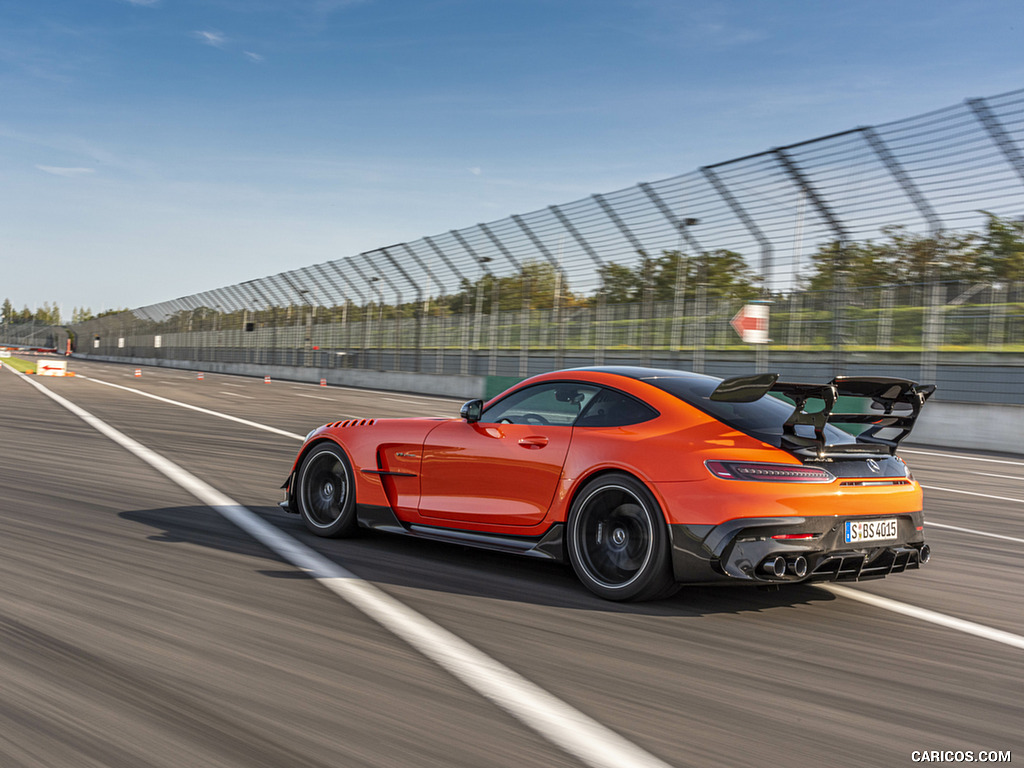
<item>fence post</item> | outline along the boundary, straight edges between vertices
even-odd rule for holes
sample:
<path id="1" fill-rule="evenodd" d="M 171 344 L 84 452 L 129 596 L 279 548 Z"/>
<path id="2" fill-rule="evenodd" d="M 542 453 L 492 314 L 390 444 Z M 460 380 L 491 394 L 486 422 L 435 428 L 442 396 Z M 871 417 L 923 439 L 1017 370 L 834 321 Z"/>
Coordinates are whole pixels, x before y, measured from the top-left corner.
<path id="1" fill-rule="evenodd" d="M 343 360 L 342 367 L 350 367 L 350 356 L 352 347 L 351 342 L 351 332 L 348 315 L 349 305 L 350 301 L 345 291 L 341 290 L 324 268 L 324 265 L 319 264 L 313 266 L 324 278 L 333 291 L 330 299 L 336 303 L 339 297 L 343 300 L 342 311 L 342 326 L 344 334 L 344 342 L 345 352 L 343 356 Z M 333 363 L 336 358 L 331 358 Z M 333 365 L 329 367 L 337 367 Z"/>
<path id="2" fill-rule="evenodd" d="M 379 278 L 385 282 L 395 295 L 397 303 L 394 307 L 395 333 L 395 361 L 392 370 L 402 370 L 400 361 L 401 351 L 402 322 L 399 310 L 404 302 L 403 296 L 397 287 L 388 277 L 386 273 L 375 261 L 370 259 L 371 254 L 379 252 L 384 253 L 383 248 L 376 251 L 369 251 L 362 254 L 364 260 L 376 273 Z M 380 313 L 381 317 L 381 354 L 383 348 L 383 311 L 384 303 L 381 295 L 382 303 Z M 384 370 L 382 354 L 378 356 L 380 370 Z"/>
<path id="3" fill-rule="evenodd" d="M 497 278 L 486 265 L 492 261 L 491 257 L 479 255 L 458 231 L 452 229 L 450 233 L 462 247 L 481 268 L 481 275 L 478 279 L 476 290 L 476 307 L 474 327 L 474 348 L 478 353 L 480 349 L 480 335 L 482 323 L 483 285 L 483 279 L 485 275 L 491 278 L 492 284 L 492 297 L 490 317 L 488 366 L 487 370 L 489 375 L 494 375 L 496 367 L 496 331 Z"/>
<path id="4" fill-rule="evenodd" d="M 327 262 L 333 271 L 349 286 L 359 299 L 361 308 L 360 320 L 362 335 L 362 341 L 360 347 L 359 368 L 368 368 L 366 364 L 368 356 L 367 352 L 369 327 L 368 314 L 366 310 L 368 303 L 366 295 L 348 277 L 340 268 L 338 261 Z M 346 341 L 351 349 L 350 331 L 346 329 Z M 351 367 L 348 356 L 346 356 L 346 367 Z M 345 262 L 351 263 L 350 259 L 346 257 Z"/>
<path id="5" fill-rule="evenodd" d="M 927 292 L 930 297 L 925 307 L 925 316 L 923 326 L 921 369 L 920 377 L 923 382 L 934 382 L 936 375 L 938 349 L 941 344 L 941 314 L 944 302 L 938 302 L 940 288 L 935 284 L 938 276 L 938 265 L 934 258 L 927 263 L 925 279 L 928 286 Z M 938 238 L 942 231 L 942 222 L 932 207 L 874 129 L 870 127 L 862 127 L 861 132 L 869 144 L 927 222 L 929 235 L 933 240 L 937 249 L 939 245 Z"/>
<path id="6" fill-rule="evenodd" d="M 719 177 L 712 169 L 718 166 L 705 166 L 699 169 L 715 190 L 757 241 L 760 248 L 760 260 L 759 269 L 762 280 L 761 294 L 763 299 L 768 300 L 770 296 L 769 282 L 773 264 L 773 248 L 770 241 Z M 755 367 L 758 372 L 768 372 L 770 343 L 755 345 Z"/>
<path id="7" fill-rule="evenodd" d="M 543 243 L 527 225 L 519 215 L 514 215 L 510 217 L 527 236 L 535 247 L 556 271 L 556 282 L 560 284 L 561 278 L 561 266 Z M 555 368 L 562 368 L 564 360 L 564 336 L 560 328 L 557 336 Z M 560 290 L 556 289 L 553 299 L 554 314 L 557 323 L 560 307 Z"/>
<path id="8" fill-rule="evenodd" d="M 286 322 L 290 320 L 293 306 L 293 299 L 289 296 L 287 291 L 283 290 L 276 282 L 277 276 L 272 275 L 263 279 L 264 284 L 278 293 L 278 299 L 281 303 L 281 307 L 287 309 L 285 317 Z M 283 355 L 279 348 L 275 346 L 274 352 L 275 356 L 274 363 L 287 365 L 289 362 L 282 360 Z M 291 364 L 294 364 L 293 346 L 288 344 L 283 347 L 290 351 L 287 357 Z M 289 334 L 286 333 L 286 341 Z"/>
<path id="9" fill-rule="evenodd" d="M 447 256 L 442 249 L 439 248 L 430 237 L 424 237 L 423 240 L 434 252 L 457 278 L 468 287 L 470 284 L 468 280 L 455 266 Z M 467 312 L 463 311 L 462 314 L 463 326 L 461 360 L 460 372 L 467 375 L 469 371 L 468 358 L 469 360 L 468 339 L 468 327 L 467 323 L 469 316 Z"/>
<path id="10" fill-rule="evenodd" d="M 347 262 L 368 287 L 377 294 L 377 302 L 378 320 L 375 329 L 377 356 L 377 370 L 383 370 L 382 359 L 382 318 L 384 301 L 382 292 L 377 284 L 380 280 L 379 276 L 368 277 L 359 267 L 354 258 L 348 258 Z M 371 324 L 373 323 L 372 312 L 364 313 L 364 336 L 368 346 Z M 371 367 L 364 364 L 364 368 Z"/>
<path id="11" fill-rule="evenodd" d="M 422 372 L 421 357 L 421 346 L 422 332 L 421 328 L 422 318 L 423 293 L 419 286 L 415 283 L 392 255 L 387 248 L 380 248 L 381 252 L 409 285 L 411 285 L 416 294 L 416 305 L 414 311 L 415 326 L 414 343 L 414 366 L 416 372 Z"/>
<path id="12" fill-rule="evenodd" d="M 438 287 L 439 291 L 439 298 L 444 298 L 446 294 L 445 286 L 435 275 L 409 244 L 404 243 L 400 244 L 406 252 Z M 443 328 L 439 327 L 434 335 L 437 343 L 435 373 L 440 374 L 444 373 L 443 354 Z M 423 314 L 429 318 L 429 296 L 423 302 Z M 444 317 L 438 317 L 443 326 Z"/>
<path id="13" fill-rule="evenodd" d="M 662 197 L 647 183 L 639 183 L 639 187 L 687 243 L 692 250 L 697 261 L 697 284 L 695 288 L 695 331 L 693 340 L 694 346 L 691 366 L 694 372 L 703 373 L 704 369 L 706 338 L 706 297 L 705 266 L 706 256 L 701 245 L 691 232 L 690 227 L 697 225 L 699 220 L 692 218 L 678 218 Z M 678 271 L 673 312 L 680 316 L 685 308 L 685 297 L 681 291 L 685 291 L 686 286 L 685 277 L 681 280 Z"/>
<path id="14" fill-rule="evenodd" d="M 809 181 L 782 147 L 772 151 L 785 171 L 803 192 L 812 205 L 822 216 L 837 238 L 836 254 L 833 260 L 834 275 L 833 290 L 833 329 L 832 333 L 833 365 L 837 374 L 842 372 L 844 361 L 843 346 L 845 334 L 845 312 L 847 281 L 845 258 L 845 250 L 849 237 L 846 230 Z"/>
<path id="15" fill-rule="evenodd" d="M 513 266 L 517 270 L 521 281 L 522 305 L 521 316 L 526 324 L 529 320 L 530 300 L 530 278 L 521 264 L 495 235 L 486 224 L 481 223 L 477 226 L 489 239 L 499 251 Z M 523 343 L 524 336 L 521 331 L 519 372 L 519 376 L 526 376 L 527 365 L 524 350 L 528 355 L 528 345 Z M 492 361 L 491 372 L 493 376 L 496 366 Z M 495 290 L 497 296 L 497 280 Z"/>
<path id="16" fill-rule="evenodd" d="M 995 115 L 984 98 L 966 99 L 967 105 L 975 115 L 991 138 L 1003 154 L 1005 158 L 1024 182 L 1024 157 L 1010 136 Z"/>
<path id="17" fill-rule="evenodd" d="M 650 273 L 651 261 L 642 244 L 632 231 L 626 225 L 602 195 L 595 193 L 592 197 L 629 243 L 633 249 L 642 259 L 642 273 L 643 281 L 641 298 L 642 336 L 641 334 L 642 360 L 646 366 L 651 362 L 652 349 L 651 338 L 651 326 L 653 322 L 653 290 Z"/>
<path id="18" fill-rule="evenodd" d="M 300 301 L 307 305 L 307 311 L 306 315 L 303 357 L 303 361 L 304 367 L 312 367 L 312 330 L 314 305 L 308 300 L 308 295 L 311 291 L 306 287 L 299 287 L 294 275 L 290 278 L 287 273 L 282 273 L 281 278 L 294 290 Z"/>

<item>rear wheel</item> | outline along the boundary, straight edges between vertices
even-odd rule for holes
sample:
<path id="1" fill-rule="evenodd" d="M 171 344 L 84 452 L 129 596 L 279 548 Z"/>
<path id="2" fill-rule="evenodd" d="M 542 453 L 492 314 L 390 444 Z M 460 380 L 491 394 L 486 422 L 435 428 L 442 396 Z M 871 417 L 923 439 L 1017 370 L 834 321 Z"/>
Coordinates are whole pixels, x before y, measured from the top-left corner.
<path id="1" fill-rule="evenodd" d="M 312 449 L 303 460 L 297 476 L 296 498 L 301 516 L 308 529 L 318 536 L 327 537 L 344 537 L 353 535 L 357 529 L 355 505 L 354 476 L 348 460 L 341 448 L 331 443 L 324 443 Z"/>
<path id="2" fill-rule="evenodd" d="M 586 587 L 599 596 L 616 601 L 657 599 L 669 596 L 677 590 L 670 565 L 668 539 L 664 518 L 656 501 L 644 485 L 630 475 L 616 473 L 601 476 L 586 484 L 576 498 L 570 511 L 567 526 L 567 546 L 570 561 L 577 576 Z"/>

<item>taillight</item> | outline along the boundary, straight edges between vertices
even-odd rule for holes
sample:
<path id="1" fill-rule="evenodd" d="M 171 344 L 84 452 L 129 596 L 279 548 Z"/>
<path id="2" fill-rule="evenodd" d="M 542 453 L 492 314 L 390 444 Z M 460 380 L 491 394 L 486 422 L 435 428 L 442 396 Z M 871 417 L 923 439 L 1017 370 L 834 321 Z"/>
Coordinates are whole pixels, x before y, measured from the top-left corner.
<path id="1" fill-rule="evenodd" d="M 778 482 L 819 483 L 828 483 L 835 479 L 833 475 L 822 468 L 797 465 L 766 463 L 709 461 L 704 462 L 707 469 L 715 476 L 721 479 Z"/>

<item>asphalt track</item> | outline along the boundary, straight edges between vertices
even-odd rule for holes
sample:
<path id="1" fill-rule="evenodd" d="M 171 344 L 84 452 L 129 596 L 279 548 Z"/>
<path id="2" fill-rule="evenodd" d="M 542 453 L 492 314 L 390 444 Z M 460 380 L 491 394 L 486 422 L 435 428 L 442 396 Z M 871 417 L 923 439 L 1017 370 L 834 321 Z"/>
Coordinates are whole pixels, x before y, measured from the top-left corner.
<path id="1" fill-rule="evenodd" d="M 972 623 L 978 635 L 806 585 L 774 592 L 734 588 L 687 589 L 669 601 L 634 606 L 608 603 L 588 594 L 562 566 L 379 534 L 348 541 L 319 540 L 275 507 L 298 441 L 313 426 L 346 416 L 454 415 L 459 403 L 441 398 L 301 385 L 146 367 L 137 379 L 132 367 L 72 361 L 77 377 L 34 380 L 235 500 L 273 526 L 365 580 L 657 760 L 673 766 L 911 766 L 914 750 L 1007 750 L 1024 760 L 1024 647 L 1024 559 L 1024 458 L 910 446 L 904 454 L 925 490 L 933 561 L 923 570 L 849 588 Z M 444 669 L 6 368 L 0 383 L 0 766 L 580 766 L 589 764 Z M 280 430 L 271 432 L 100 383 L 117 384 Z"/>

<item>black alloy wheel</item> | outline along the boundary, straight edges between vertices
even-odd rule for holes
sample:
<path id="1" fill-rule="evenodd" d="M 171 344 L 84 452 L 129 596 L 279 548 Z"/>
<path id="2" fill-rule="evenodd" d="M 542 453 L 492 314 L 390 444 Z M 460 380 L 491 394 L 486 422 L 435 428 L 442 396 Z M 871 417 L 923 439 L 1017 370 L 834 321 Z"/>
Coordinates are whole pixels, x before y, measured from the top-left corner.
<path id="1" fill-rule="evenodd" d="M 354 534 L 358 526 L 356 517 L 354 479 L 350 463 L 341 448 L 332 443 L 325 443 L 313 448 L 304 459 L 298 472 L 296 497 L 301 516 L 308 529 L 318 536 L 327 537 L 346 537 Z"/>
<path id="2" fill-rule="evenodd" d="M 644 485 L 630 475 L 614 473 L 601 476 L 586 484 L 577 496 L 569 513 L 567 529 L 567 547 L 570 561 L 578 577 L 587 588 L 603 598 L 619 601 L 653 600 L 669 596 L 678 588 L 674 581 L 669 558 L 668 538 L 664 518 L 654 498 Z"/>

